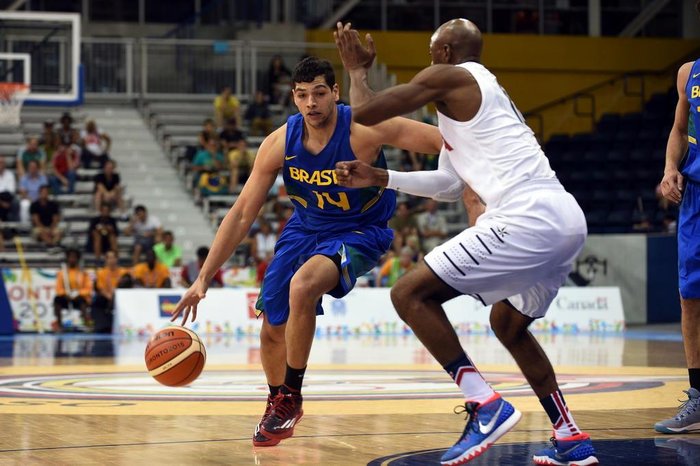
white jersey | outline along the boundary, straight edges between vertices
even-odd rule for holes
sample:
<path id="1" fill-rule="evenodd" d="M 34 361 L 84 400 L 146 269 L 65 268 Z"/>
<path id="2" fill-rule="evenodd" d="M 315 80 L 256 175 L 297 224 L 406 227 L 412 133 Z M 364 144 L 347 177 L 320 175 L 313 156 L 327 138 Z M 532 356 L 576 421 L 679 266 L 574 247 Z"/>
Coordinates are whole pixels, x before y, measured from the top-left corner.
<path id="1" fill-rule="evenodd" d="M 493 74 L 482 65 L 474 61 L 456 65 L 469 71 L 476 81 L 481 91 L 481 105 L 474 118 L 466 122 L 456 121 L 438 112 L 438 125 L 444 141 L 444 145 L 441 157 L 447 155 L 451 164 L 456 172 L 481 198 L 489 209 L 497 206 L 505 193 L 517 186 L 532 180 L 556 180 L 555 174 L 530 128 L 524 123 L 523 118 Z"/>

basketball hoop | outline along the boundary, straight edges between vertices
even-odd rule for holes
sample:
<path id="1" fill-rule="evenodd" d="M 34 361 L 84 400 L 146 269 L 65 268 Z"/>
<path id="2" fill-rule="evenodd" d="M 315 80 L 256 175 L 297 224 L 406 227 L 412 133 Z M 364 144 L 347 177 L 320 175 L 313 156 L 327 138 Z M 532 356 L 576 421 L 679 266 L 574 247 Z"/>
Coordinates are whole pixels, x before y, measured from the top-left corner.
<path id="1" fill-rule="evenodd" d="M 25 99 L 29 93 L 29 86 L 23 83 L 11 82 L 0 82 L 0 126 L 18 127 L 20 124 L 20 112 Z"/>

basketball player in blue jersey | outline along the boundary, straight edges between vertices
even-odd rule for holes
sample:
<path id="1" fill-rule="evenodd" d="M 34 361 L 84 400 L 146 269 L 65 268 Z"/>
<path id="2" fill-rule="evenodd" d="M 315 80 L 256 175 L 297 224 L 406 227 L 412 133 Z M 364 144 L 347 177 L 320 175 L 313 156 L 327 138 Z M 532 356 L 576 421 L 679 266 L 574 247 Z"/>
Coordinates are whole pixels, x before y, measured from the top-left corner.
<path id="1" fill-rule="evenodd" d="M 260 146 L 250 177 L 220 226 L 199 276 L 182 298 L 173 313 L 173 321 L 184 311 L 183 326 L 191 315 L 195 320 L 198 302 L 203 299 L 213 276 L 245 237 L 257 216 L 278 173 L 282 169 L 286 190 L 296 209 L 277 241 L 274 256 L 266 272 L 256 307 L 264 316 L 261 333 L 261 360 L 270 389 L 265 412 L 254 433 L 253 442 L 255 446 L 271 446 L 292 435 L 295 425 L 303 415 L 301 387 L 315 331 L 316 315 L 322 314 L 321 299 L 325 293 L 340 298 L 352 289 L 357 278 L 373 268 L 391 245 L 394 233 L 386 226 L 395 209 L 395 192 L 381 188 L 352 189 L 338 186 L 334 168 L 337 163 L 359 159 L 376 167 L 386 167 L 381 145 L 387 144 L 421 153 L 438 153 L 442 140 L 436 127 L 403 118 L 394 118 L 371 128 L 352 122 L 350 107 L 336 103 L 339 96 L 333 69 L 328 61 L 312 57 L 303 60 L 294 68 L 292 94 L 299 113 L 288 118 L 287 123 L 269 135 Z"/>
<path id="2" fill-rule="evenodd" d="M 664 197 L 675 204 L 680 204 L 678 224 L 679 290 L 681 299 L 682 321 L 682 332 L 689 377 L 690 388 L 685 392 L 689 399 L 683 403 L 675 417 L 656 423 L 655 430 L 662 433 L 673 434 L 692 432 L 700 432 L 700 155 L 698 151 L 697 129 L 700 128 L 700 59 L 693 62 L 686 63 L 680 67 L 677 78 L 678 102 L 676 107 L 674 124 L 668 139 L 664 174 L 661 184 L 661 191 Z M 700 16 L 700 2 L 696 2 L 696 9 Z M 681 162 L 685 154 L 685 161 Z"/>
<path id="3" fill-rule="evenodd" d="M 474 225 L 429 252 L 422 261 L 400 278 L 392 288 L 391 297 L 397 312 L 456 383 L 464 395 L 467 422 L 460 439 L 441 457 L 441 464 L 454 466 L 474 460 L 517 424 L 522 414 L 490 387 L 468 357 L 441 304 L 460 295 L 469 295 L 491 307 L 490 327 L 517 362 L 552 423 L 552 445 L 534 454 L 533 462 L 544 465 L 590 466 L 598 463 L 590 437 L 579 428 L 560 391 L 552 365 L 528 327 L 535 320 L 544 316 L 584 245 L 587 232 L 585 218 L 577 202 L 560 184 L 536 138 L 494 75 L 480 63 L 483 41 L 479 29 L 468 20 L 456 19 L 441 25 L 432 36 L 429 50 L 432 62 L 409 82 L 376 93 L 367 85 L 367 71 L 376 54 L 369 36 L 365 49 L 356 30 L 338 23 L 335 40 L 350 78 L 354 121 L 373 125 L 397 115 L 405 114 L 434 101 L 438 112 L 438 126 L 444 140 L 436 171 L 395 172 L 356 161 L 338 163 L 338 182 L 348 187 L 381 186 L 419 196 L 458 201 L 467 183 L 486 206 Z"/>

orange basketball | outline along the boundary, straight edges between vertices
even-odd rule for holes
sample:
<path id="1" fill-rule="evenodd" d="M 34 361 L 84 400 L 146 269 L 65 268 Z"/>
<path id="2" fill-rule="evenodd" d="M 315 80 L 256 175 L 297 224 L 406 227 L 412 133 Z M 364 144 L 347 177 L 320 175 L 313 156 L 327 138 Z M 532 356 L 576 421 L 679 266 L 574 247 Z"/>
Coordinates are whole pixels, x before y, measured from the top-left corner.
<path id="1" fill-rule="evenodd" d="M 206 351 L 203 344 L 195 332 L 183 327 L 171 326 L 160 330 L 152 336 L 145 349 L 145 362 L 150 375 L 163 385 L 172 386 L 182 386 L 190 384 L 199 376 L 203 369 L 206 359 Z"/>

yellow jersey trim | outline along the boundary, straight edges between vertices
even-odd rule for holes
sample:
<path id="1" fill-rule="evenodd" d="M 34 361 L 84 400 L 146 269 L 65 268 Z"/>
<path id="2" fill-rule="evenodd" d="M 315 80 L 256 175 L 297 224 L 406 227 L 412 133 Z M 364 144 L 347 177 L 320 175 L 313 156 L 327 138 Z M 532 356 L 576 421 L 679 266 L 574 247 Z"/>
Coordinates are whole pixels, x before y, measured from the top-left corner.
<path id="1" fill-rule="evenodd" d="M 308 206 L 307 201 L 301 197 L 294 195 L 288 195 L 289 198 L 293 200 L 295 200 L 299 203 L 305 208 Z"/>
<path id="2" fill-rule="evenodd" d="M 688 139 L 689 143 L 697 145 L 697 141 L 695 137 L 692 136 L 688 136 Z"/>
<path id="3" fill-rule="evenodd" d="M 376 204 L 381 197 L 385 189 L 386 188 L 381 188 L 375 197 L 373 198 L 365 204 L 361 210 L 361 213 L 363 213 L 369 209 L 375 204 Z"/>

